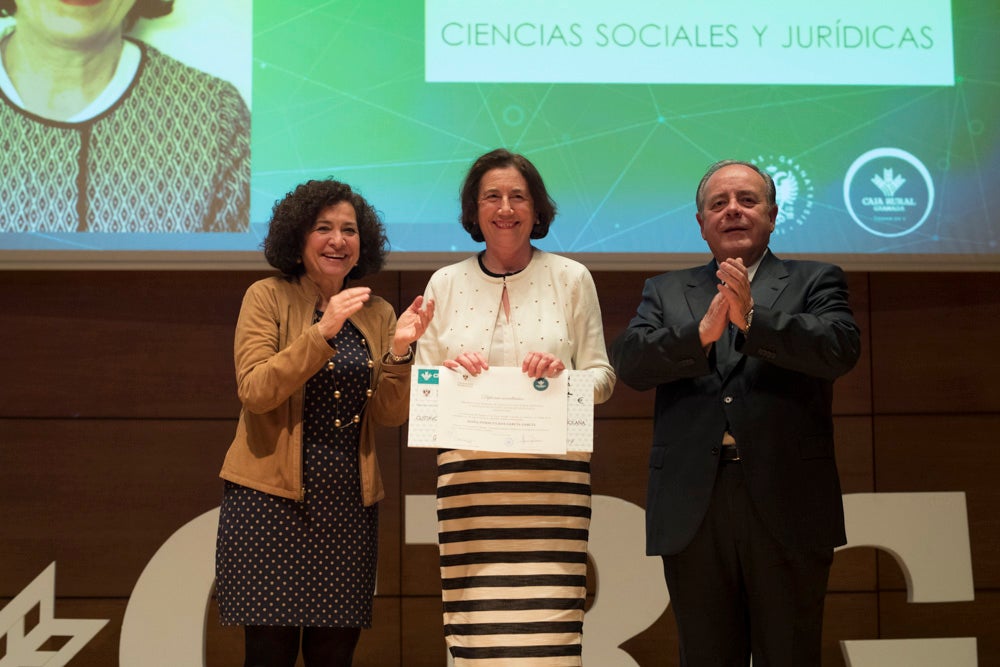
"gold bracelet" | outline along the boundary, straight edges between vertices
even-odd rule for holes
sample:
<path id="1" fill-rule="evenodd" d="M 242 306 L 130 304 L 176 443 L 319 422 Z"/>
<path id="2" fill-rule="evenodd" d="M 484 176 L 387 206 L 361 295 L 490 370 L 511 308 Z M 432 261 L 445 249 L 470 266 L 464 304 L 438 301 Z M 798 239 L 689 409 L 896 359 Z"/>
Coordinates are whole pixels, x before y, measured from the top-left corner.
<path id="1" fill-rule="evenodd" d="M 408 346 L 407 352 L 403 355 L 397 355 L 393 353 L 391 349 L 387 352 L 387 357 L 391 362 L 396 364 L 408 362 L 413 359 L 413 350 L 412 346 Z"/>

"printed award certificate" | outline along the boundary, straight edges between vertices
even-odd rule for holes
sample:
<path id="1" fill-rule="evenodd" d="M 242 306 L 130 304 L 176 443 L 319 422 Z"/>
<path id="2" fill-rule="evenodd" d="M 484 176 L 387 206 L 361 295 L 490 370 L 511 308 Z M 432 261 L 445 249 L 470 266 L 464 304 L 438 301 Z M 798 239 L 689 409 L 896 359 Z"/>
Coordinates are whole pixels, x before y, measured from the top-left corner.
<path id="1" fill-rule="evenodd" d="M 414 367 L 412 371 L 408 446 L 464 449 L 516 453 L 560 454 L 569 451 L 593 451 L 593 379 L 589 371 L 567 371 L 554 378 L 531 379 L 517 367 L 493 367 L 477 376 L 472 376 L 463 370 L 453 371 L 443 367 Z"/>

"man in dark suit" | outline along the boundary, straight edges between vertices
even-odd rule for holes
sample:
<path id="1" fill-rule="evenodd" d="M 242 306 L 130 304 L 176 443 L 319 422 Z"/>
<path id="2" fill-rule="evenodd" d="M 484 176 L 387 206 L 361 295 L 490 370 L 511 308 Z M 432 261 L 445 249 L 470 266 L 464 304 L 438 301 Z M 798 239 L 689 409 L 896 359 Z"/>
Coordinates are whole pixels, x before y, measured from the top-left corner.
<path id="1" fill-rule="evenodd" d="M 713 258 L 707 265 L 659 275 L 646 282 L 636 317 L 611 346 L 611 361 L 620 379 L 637 390 L 656 388 L 654 428 L 647 492 L 647 555 L 661 555 L 680 640 L 681 666 L 745 667 L 753 654 L 755 667 L 807 667 L 819 665 L 823 605 L 834 547 L 846 543 L 841 493 L 835 460 L 831 408 L 833 380 L 851 370 L 859 356 L 859 331 L 850 309 L 844 274 L 836 265 L 778 259 L 767 248 L 778 210 L 772 178 L 750 163 L 727 160 L 712 165 L 697 188 L 697 218 Z"/>

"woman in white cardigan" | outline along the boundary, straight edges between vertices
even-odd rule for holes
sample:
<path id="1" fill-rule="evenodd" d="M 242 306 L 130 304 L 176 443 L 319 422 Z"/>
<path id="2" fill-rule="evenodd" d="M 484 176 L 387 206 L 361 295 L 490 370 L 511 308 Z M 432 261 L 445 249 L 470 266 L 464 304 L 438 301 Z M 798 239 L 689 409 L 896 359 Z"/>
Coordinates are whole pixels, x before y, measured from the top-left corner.
<path id="1" fill-rule="evenodd" d="M 532 667 L 581 665 L 590 511 L 590 453 L 572 452 L 562 455 L 515 454 L 442 448 L 438 454 L 438 510 L 445 635 L 456 665 L 517 664 L 517 658 L 530 658 Z M 533 248 L 530 240 L 545 237 L 557 211 L 536 168 L 524 157 L 500 148 L 482 156 L 472 166 L 461 189 L 462 225 L 475 241 L 486 243 L 478 255 L 434 272 L 424 297 L 435 300 L 437 314 L 417 347 L 417 365 L 441 365 L 478 374 L 494 366 L 519 366 L 529 377 L 553 377 L 568 369 L 587 369 L 593 373 L 595 404 L 609 399 L 616 378 L 606 355 L 601 313 L 592 277 L 581 263 Z"/>

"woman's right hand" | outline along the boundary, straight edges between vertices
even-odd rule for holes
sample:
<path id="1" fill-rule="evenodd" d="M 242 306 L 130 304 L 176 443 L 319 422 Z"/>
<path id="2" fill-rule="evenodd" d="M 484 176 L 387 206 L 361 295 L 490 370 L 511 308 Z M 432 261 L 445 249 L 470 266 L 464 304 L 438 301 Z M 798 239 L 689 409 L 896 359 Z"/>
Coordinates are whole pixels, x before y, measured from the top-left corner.
<path id="1" fill-rule="evenodd" d="M 487 360 L 478 352 L 464 352 L 452 360 L 445 360 L 442 365 L 452 370 L 464 369 L 472 375 L 477 376 L 480 372 L 490 369 Z"/>
<path id="2" fill-rule="evenodd" d="M 341 329 L 346 320 L 361 309 L 370 297 L 371 287 L 354 287 L 342 290 L 330 298 L 318 324 L 321 335 L 328 340 L 334 337 Z"/>

